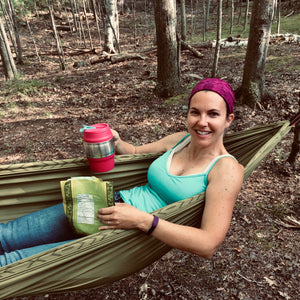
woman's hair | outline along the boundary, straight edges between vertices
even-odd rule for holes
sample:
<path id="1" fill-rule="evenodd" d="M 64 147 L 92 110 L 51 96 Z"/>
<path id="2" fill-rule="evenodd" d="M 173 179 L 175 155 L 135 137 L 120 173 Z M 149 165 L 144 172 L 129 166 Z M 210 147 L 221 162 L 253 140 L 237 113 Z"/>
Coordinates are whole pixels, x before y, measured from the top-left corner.
<path id="1" fill-rule="evenodd" d="M 189 109 L 190 105 L 191 99 L 197 92 L 204 91 L 211 91 L 215 92 L 221 96 L 224 100 L 226 104 L 227 110 L 227 115 L 233 113 L 235 98 L 233 90 L 231 86 L 226 81 L 216 78 L 208 78 L 202 80 L 195 85 L 189 97 L 188 106 Z"/>

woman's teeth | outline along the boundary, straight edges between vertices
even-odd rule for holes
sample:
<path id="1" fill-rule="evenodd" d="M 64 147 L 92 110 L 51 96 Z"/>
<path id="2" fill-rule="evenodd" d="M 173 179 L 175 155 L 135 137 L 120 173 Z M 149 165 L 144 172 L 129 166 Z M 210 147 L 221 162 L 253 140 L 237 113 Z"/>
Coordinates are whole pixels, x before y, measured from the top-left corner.
<path id="1" fill-rule="evenodd" d="M 208 132 L 197 131 L 198 134 L 201 135 L 208 135 L 210 133 Z"/>

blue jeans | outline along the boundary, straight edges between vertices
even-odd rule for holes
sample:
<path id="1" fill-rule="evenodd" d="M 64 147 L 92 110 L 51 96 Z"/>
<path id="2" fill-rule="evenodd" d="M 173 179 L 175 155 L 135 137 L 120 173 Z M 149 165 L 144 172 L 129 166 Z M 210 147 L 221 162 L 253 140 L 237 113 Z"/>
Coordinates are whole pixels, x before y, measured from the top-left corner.
<path id="1" fill-rule="evenodd" d="M 63 207 L 62 203 L 54 206 L 38 211 L 29 214 L 16 219 L 5 224 L 0 223 L 0 267 L 1 267 L 16 261 L 33 255 L 71 241 L 79 237 L 72 230 L 64 213 Z"/>

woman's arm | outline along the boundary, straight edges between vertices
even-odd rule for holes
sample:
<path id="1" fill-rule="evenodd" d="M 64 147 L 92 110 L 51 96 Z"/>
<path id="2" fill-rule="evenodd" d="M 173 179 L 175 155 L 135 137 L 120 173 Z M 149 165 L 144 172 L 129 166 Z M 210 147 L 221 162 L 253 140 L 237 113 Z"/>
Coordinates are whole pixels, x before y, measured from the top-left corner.
<path id="1" fill-rule="evenodd" d="M 116 154 L 129 154 L 148 153 L 152 153 L 165 152 L 172 148 L 177 142 L 187 134 L 187 132 L 181 132 L 169 135 L 157 141 L 143 145 L 139 146 L 135 146 L 129 143 L 122 140 L 118 132 L 114 130 L 112 130 L 112 131 L 114 138 L 114 145 Z"/>
<path id="2" fill-rule="evenodd" d="M 243 180 L 243 167 L 236 162 L 231 158 L 225 158 L 218 161 L 209 174 L 209 183 L 206 192 L 206 200 L 200 229 L 188 226 L 180 225 L 176 224 L 160 219 L 158 225 L 151 235 L 174 248 L 193 253 L 205 258 L 211 258 L 224 239 L 230 225 L 234 204 L 241 187 Z M 153 215 L 141 211 L 127 204 L 117 204 L 116 206 L 99 210 L 98 218 L 102 222 L 108 225 L 100 227 L 100 229 L 119 228 L 130 229 L 135 228 L 147 232 L 151 226 L 153 221 Z M 224 173 L 224 177 L 219 175 Z"/>
<path id="3" fill-rule="evenodd" d="M 243 182 L 243 175 L 244 171 L 243 167 L 236 162 L 232 161 L 232 158 L 224 158 L 218 162 L 209 174 L 209 183 L 206 191 L 205 200 L 205 205 L 200 229 L 185 226 L 181 226 L 160 220 L 157 228 L 152 235 L 173 247 L 196 254 L 205 258 L 211 258 L 224 239 L 230 226 L 234 204 Z"/>

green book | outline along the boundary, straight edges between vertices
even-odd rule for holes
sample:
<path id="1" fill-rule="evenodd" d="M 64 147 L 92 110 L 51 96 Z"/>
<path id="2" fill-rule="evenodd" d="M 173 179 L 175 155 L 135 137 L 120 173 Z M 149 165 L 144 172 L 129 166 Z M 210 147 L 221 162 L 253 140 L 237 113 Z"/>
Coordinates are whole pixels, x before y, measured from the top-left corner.
<path id="1" fill-rule="evenodd" d="M 102 225 L 96 217 L 97 211 L 98 209 L 114 205 L 113 186 L 112 182 L 106 181 L 96 177 L 93 176 L 89 177 L 74 177 L 65 181 L 61 181 L 61 189 L 62 193 L 64 210 L 70 224 L 75 232 L 81 235 L 87 235 L 99 232 L 98 227 Z"/>

